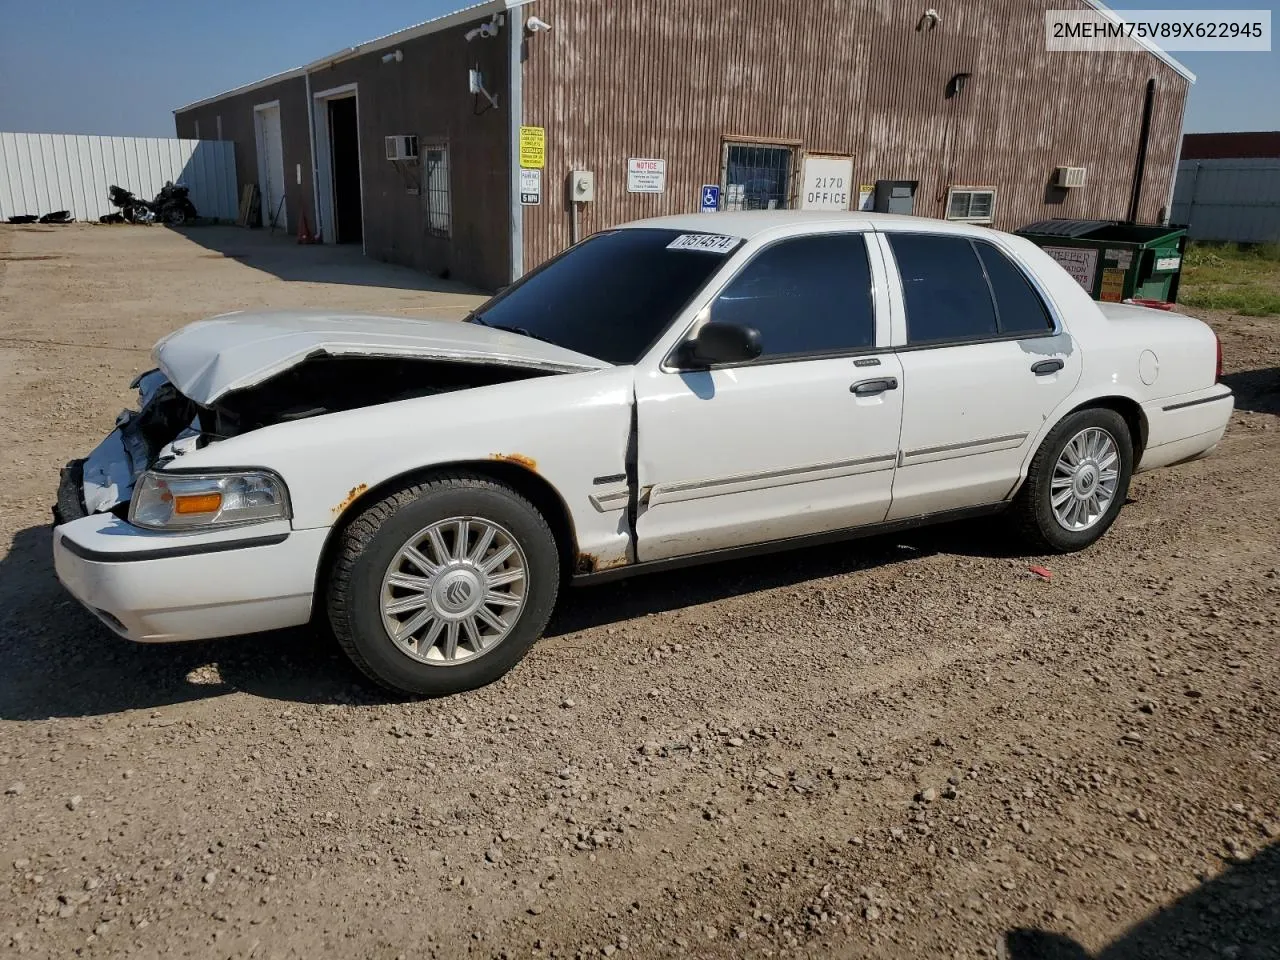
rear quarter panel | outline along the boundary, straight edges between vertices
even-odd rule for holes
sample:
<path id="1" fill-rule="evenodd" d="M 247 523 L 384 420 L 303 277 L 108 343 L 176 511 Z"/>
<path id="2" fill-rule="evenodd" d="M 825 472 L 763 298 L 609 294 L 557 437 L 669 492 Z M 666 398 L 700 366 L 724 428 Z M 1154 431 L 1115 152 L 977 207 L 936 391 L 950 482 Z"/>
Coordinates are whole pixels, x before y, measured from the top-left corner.
<path id="1" fill-rule="evenodd" d="M 1165 434 L 1177 428 L 1149 414 L 1181 398 L 1201 394 L 1214 386 L 1216 375 L 1216 339 L 1212 330 L 1199 320 L 1173 312 L 1095 302 L 1066 271 L 1036 245 L 1020 237 L 1004 237 L 1005 245 L 1034 273 L 1068 331 L 1079 346 L 1083 359 L 1082 375 L 1076 389 L 1044 424 L 1028 450 L 1023 475 L 1047 434 L 1073 409 L 1110 398 L 1125 398 L 1141 407 L 1150 431 L 1148 446 L 1173 439 Z"/>

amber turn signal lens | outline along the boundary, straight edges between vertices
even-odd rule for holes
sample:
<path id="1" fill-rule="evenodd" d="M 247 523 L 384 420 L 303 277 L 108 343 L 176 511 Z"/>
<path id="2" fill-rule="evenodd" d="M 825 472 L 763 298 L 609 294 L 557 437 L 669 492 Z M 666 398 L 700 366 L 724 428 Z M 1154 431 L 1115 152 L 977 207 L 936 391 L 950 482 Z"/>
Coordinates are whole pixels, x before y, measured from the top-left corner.
<path id="1" fill-rule="evenodd" d="M 220 509 L 222 502 L 222 495 L 218 493 L 206 493 L 208 494 L 178 495 L 174 497 L 174 513 L 182 515 L 212 513 Z"/>

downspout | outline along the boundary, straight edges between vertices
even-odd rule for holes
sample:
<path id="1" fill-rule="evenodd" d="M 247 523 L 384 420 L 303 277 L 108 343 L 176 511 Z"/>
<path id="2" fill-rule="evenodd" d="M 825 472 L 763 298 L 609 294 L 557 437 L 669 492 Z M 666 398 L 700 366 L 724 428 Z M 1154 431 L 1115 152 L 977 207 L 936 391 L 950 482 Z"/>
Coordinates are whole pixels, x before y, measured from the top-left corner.
<path id="1" fill-rule="evenodd" d="M 522 7 L 515 7 L 507 10 L 509 45 L 509 151 L 510 261 L 509 282 L 515 282 L 523 275 L 523 208 L 520 202 L 520 128 L 523 122 L 523 68 L 524 16 Z"/>
<path id="2" fill-rule="evenodd" d="M 311 175 L 313 190 L 313 213 L 315 220 L 315 225 L 313 229 L 313 236 L 323 239 L 319 198 L 319 189 L 318 172 L 316 162 L 316 142 L 314 126 L 314 104 L 310 81 L 310 73 L 306 71 L 304 75 L 305 83 L 306 107 L 308 122 Z"/>
<path id="3" fill-rule="evenodd" d="M 1147 159 L 1156 85 L 1154 78 L 1146 84 L 1140 133 L 1139 148 L 1134 173 L 1131 199 L 1126 223 L 1136 223 L 1139 216 Z"/>

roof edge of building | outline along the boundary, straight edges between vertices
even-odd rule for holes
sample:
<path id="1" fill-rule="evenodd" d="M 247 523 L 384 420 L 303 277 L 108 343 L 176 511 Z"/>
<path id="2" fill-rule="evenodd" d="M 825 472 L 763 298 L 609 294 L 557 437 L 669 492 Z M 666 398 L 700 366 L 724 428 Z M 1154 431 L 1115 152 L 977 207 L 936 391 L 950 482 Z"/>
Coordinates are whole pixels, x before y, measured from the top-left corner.
<path id="1" fill-rule="evenodd" d="M 1191 84 L 1195 84 L 1197 79 L 1195 74 L 1177 59 L 1149 39 L 1135 36 L 1133 40 L 1171 68 Z M 1084 3 L 1110 19 L 1120 23 L 1120 18 L 1110 6 L 1100 0 L 1083 0 Z"/>
<path id="2" fill-rule="evenodd" d="M 378 51 L 484 17 L 492 13 L 499 13 L 530 3 L 534 0 L 481 0 L 468 6 L 389 34 L 343 49 L 299 67 L 278 73 L 264 78 L 176 108 L 172 111 L 175 115 L 282 82 L 301 77 L 325 67 L 365 54 Z"/>
<path id="3" fill-rule="evenodd" d="M 468 6 L 395 32 L 349 47 L 296 68 L 273 75 L 176 108 L 172 112 L 177 114 L 208 105 L 261 88 L 300 77 L 326 66 L 438 32 L 483 16 L 490 12 L 501 12 L 533 2 L 533 0 L 482 0 Z M 1154 43 L 1144 38 L 1136 38 L 1136 42 L 1192 84 L 1196 83 L 1196 75 L 1178 60 Z M 1103 0 L 1082 0 L 1086 4 L 1111 19 L 1119 20 L 1118 16 Z"/>

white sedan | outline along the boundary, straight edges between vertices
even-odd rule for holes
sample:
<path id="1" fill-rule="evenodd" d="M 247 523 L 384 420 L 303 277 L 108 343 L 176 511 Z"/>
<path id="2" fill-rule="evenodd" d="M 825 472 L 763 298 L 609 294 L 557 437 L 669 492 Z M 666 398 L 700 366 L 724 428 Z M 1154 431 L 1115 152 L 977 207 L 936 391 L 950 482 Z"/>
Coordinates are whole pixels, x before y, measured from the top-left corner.
<path id="1" fill-rule="evenodd" d="M 1048 256 L 1026 240 L 987 229 L 908 217 L 761 212 L 684 216 L 638 222 L 589 237 L 487 302 L 461 323 L 305 312 L 229 314 L 187 326 L 157 344 L 154 369 L 137 380 L 142 402 L 93 453 L 63 470 L 53 539 L 57 574 L 69 591 L 122 636 L 139 641 L 186 641 L 326 621 L 354 662 L 374 680 L 403 693 L 444 694 L 481 686 L 511 670 L 544 629 L 562 585 L 1007 509 L 1034 552 L 1082 550 L 1116 521 L 1133 473 L 1202 457 L 1222 439 L 1233 406 L 1214 333 L 1199 321 L 1169 312 L 1096 303 Z"/>

